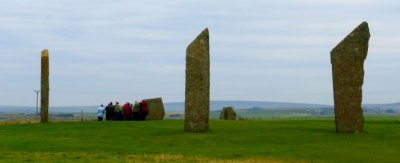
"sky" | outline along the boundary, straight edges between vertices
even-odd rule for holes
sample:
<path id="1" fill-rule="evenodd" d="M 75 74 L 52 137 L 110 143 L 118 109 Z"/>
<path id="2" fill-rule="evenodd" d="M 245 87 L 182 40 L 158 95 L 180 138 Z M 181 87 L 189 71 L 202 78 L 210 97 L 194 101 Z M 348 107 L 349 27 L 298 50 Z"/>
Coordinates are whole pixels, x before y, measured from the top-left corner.
<path id="1" fill-rule="evenodd" d="M 398 71 L 400 67 L 400 1 L 394 0 L 247 0 L 148 0 L 144 1 L 120 0 L 111 1 L 105 0 L 0 0 L 0 105 L 34 106 L 36 101 L 35 89 L 40 89 L 40 51 L 48 48 L 50 55 L 50 106 L 78 106 L 103 104 L 112 101 L 126 102 L 145 98 L 162 97 L 164 102 L 183 102 L 185 94 L 185 58 L 186 48 L 201 31 L 208 27 L 210 35 L 211 100 L 241 100 L 333 104 L 332 74 L 330 60 L 330 51 L 349 33 L 363 21 L 368 21 L 371 33 L 368 56 L 364 63 L 365 73 L 363 91 L 363 103 L 389 103 L 400 102 L 400 78 Z"/>

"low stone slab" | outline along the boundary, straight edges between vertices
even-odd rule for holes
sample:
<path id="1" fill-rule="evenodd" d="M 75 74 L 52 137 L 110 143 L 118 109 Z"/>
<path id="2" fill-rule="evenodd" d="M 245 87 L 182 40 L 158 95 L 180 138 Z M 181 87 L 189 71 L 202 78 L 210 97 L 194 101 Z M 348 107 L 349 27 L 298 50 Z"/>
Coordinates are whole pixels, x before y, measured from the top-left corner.
<path id="1" fill-rule="evenodd" d="M 222 120 L 236 120 L 237 116 L 236 112 L 234 108 L 235 107 L 224 107 L 220 114 L 220 115 L 219 119 Z"/>
<path id="2" fill-rule="evenodd" d="M 151 99 L 144 99 L 147 101 L 148 105 L 148 115 L 146 116 L 146 120 L 161 120 L 163 119 L 165 115 L 165 111 L 163 103 L 162 98 L 153 98 Z"/>

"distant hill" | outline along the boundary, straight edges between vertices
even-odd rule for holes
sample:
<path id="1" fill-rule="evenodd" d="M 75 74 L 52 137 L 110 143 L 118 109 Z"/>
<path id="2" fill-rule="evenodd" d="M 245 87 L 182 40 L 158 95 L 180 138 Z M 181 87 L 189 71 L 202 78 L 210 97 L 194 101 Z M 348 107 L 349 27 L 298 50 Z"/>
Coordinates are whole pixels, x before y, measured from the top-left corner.
<path id="1" fill-rule="evenodd" d="M 387 104 L 364 104 L 362 105 L 364 109 L 366 107 L 371 109 L 372 108 L 388 109 L 390 109 L 399 110 L 400 108 L 400 103 L 391 103 Z"/>
<path id="2" fill-rule="evenodd" d="M 49 110 L 51 112 L 81 112 L 82 109 L 85 112 L 96 112 L 98 106 L 63 106 L 61 107 L 50 107 Z M 36 107 L 22 106 L 0 106 L 0 113 L 5 113 L 9 112 L 16 113 L 35 113 L 36 111 Z M 39 110 L 40 112 L 40 108 L 39 106 Z"/>
<path id="3" fill-rule="evenodd" d="M 222 108 L 228 106 L 232 106 L 236 108 L 237 109 L 246 109 L 255 107 L 268 108 L 320 108 L 333 107 L 330 105 L 310 104 L 303 103 L 299 103 L 279 102 L 272 102 L 252 101 L 211 101 L 210 105 L 210 109 L 211 111 L 222 110 Z M 177 102 L 175 103 L 165 103 L 165 106 L 166 110 L 171 111 L 184 111 L 184 102 Z"/>
<path id="4" fill-rule="evenodd" d="M 35 107 L 23 106 L 0 106 L 0 113 L 5 113 L 9 112 L 18 113 L 34 113 L 36 109 Z"/>
<path id="5" fill-rule="evenodd" d="M 211 101 L 210 106 L 210 110 L 213 111 L 221 110 L 224 106 L 232 106 L 238 109 L 247 109 L 256 107 L 263 108 L 279 109 L 280 108 L 333 108 L 333 105 L 310 104 L 304 103 L 277 102 L 250 101 Z M 81 112 L 82 109 L 85 112 L 97 112 L 97 106 L 64 106 L 62 107 L 50 107 L 50 112 Z M 34 113 L 36 109 L 35 107 L 19 106 L 0 106 L 0 113 L 8 112 L 27 113 Z M 374 108 L 387 109 L 400 110 L 400 103 L 392 103 L 388 104 L 363 104 L 363 107 L 370 109 Z M 175 102 L 173 103 L 164 103 L 167 112 L 184 112 L 184 102 Z"/>

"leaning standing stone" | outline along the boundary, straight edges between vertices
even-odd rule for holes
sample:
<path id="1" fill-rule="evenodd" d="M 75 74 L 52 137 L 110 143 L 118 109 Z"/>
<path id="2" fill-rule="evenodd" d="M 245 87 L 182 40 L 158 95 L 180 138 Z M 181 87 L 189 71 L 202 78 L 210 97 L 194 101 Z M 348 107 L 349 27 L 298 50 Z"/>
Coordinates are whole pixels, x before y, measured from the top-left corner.
<path id="1" fill-rule="evenodd" d="M 208 131 L 209 126 L 208 123 L 209 118 L 210 88 L 210 72 L 209 49 L 209 38 L 208 29 L 206 28 L 186 49 L 186 77 L 185 100 L 185 131 L 197 132 Z"/>
<path id="2" fill-rule="evenodd" d="M 365 58 L 366 60 L 368 49 L 368 44 L 370 36 L 369 30 L 367 22 L 363 22 L 355 29 L 331 51 L 331 58 L 333 82 L 335 110 L 336 132 L 359 132 L 363 131 L 364 119 L 361 105 L 362 99 L 362 88 L 364 75 L 364 71 L 363 67 Z"/>
<path id="3" fill-rule="evenodd" d="M 49 122 L 48 121 L 48 116 L 49 98 L 49 57 L 48 50 L 46 49 L 41 52 L 41 123 Z"/>
<path id="4" fill-rule="evenodd" d="M 232 107 L 224 107 L 220 114 L 220 118 L 218 119 L 223 120 L 236 120 L 236 114 L 237 116 L 235 109 Z"/>

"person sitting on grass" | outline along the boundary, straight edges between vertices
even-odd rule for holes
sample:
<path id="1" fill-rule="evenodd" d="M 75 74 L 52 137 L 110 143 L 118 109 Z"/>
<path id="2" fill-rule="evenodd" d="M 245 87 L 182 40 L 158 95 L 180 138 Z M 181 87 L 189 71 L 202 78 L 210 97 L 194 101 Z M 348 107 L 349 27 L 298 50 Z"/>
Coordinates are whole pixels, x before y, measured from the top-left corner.
<path id="1" fill-rule="evenodd" d="M 100 108 L 99 106 L 97 111 L 98 121 L 102 121 L 103 120 L 104 112 L 105 114 L 105 109 L 103 105 L 101 103 Z"/>

